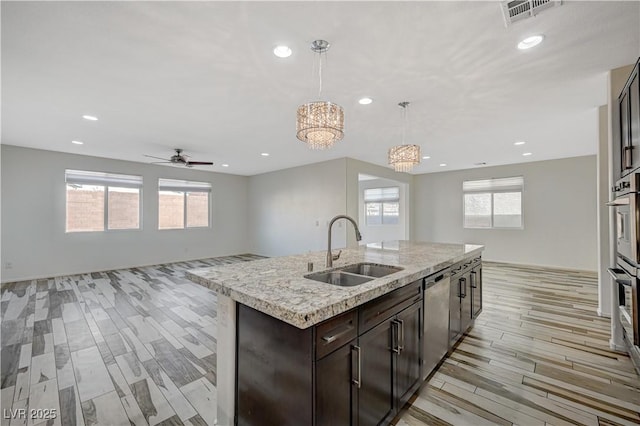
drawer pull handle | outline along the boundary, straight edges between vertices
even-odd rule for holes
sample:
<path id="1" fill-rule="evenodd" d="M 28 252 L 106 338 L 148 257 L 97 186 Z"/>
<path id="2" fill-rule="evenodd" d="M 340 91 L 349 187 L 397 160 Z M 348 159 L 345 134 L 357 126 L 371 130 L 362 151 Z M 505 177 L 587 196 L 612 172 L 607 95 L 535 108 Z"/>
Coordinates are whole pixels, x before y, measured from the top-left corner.
<path id="1" fill-rule="evenodd" d="M 399 325 L 398 321 L 394 319 L 391 322 L 392 346 L 391 351 L 397 354 L 400 354 L 399 333 Z"/>
<path id="2" fill-rule="evenodd" d="M 401 353 L 404 348 L 404 321 L 402 320 L 397 320 L 397 321 L 399 325 L 400 335 L 398 347 L 399 353 Z"/>
<path id="3" fill-rule="evenodd" d="M 631 280 L 633 279 L 630 275 L 623 270 L 618 268 L 608 268 L 609 273 L 616 283 L 626 286 L 632 286 Z"/>
<path id="4" fill-rule="evenodd" d="M 362 381 L 361 374 L 361 348 L 358 346 L 353 345 L 355 346 L 352 346 L 352 352 L 354 349 L 357 353 L 357 379 L 352 379 L 352 384 L 356 385 L 358 387 L 356 388 L 361 388 Z"/>
<path id="5" fill-rule="evenodd" d="M 331 335 L 326 335 L 322 337 L 322 341 L 323 340 L 328 344 L 332 343 L 333 342 L 353 330 L 353 325 L 349 324 L 347 324 L 332 330 L 335 333 Z"/>

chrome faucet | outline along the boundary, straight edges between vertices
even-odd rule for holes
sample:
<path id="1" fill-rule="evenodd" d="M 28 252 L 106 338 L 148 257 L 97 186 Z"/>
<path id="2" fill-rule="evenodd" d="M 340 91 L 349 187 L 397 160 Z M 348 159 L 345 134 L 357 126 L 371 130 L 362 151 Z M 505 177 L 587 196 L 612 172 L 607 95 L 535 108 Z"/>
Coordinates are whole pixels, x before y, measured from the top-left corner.
<path id="1" fill-rule="evenodd" d="M 355 220 L 348 216 L 344 215 L 337 215 L 330 221 L 328 229 L 328 245 L 326 261 L 326 267 L 333 267 L 333 260 L 338 260 L 341 254 L 341 249 L 337 255 L 333 255 L 331 246 L 332 232 L 332 227 L 335 222 L 339 219 L 343 218 L 348 220 L 353 224 L 356 236 L 356 241 L 361 241 L 362 237 L 357 224 Z"/>

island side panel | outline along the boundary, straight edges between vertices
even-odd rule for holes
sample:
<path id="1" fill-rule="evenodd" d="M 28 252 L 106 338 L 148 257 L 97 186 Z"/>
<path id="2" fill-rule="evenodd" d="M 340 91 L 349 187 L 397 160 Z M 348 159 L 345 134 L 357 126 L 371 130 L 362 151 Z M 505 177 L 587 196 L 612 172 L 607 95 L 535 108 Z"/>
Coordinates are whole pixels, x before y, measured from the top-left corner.
<path id="1" fill-rule="evenodd" d="M 242 304 L 238 304 L 237 337 L 237 425 L 277 426 L 288 425 L 313 425 L 313 327 L 300 329 Z"/>
<path id="2" fill-rule="evenodd" d="M 234 425 L 235 408 L 236 362 L 236 309 L 237 303 L 227 296 L 217 293 L 217 328 L 218 332 L 217 337 L 217 410 L 216 425 L 225 426 L 230 426 Z"/>

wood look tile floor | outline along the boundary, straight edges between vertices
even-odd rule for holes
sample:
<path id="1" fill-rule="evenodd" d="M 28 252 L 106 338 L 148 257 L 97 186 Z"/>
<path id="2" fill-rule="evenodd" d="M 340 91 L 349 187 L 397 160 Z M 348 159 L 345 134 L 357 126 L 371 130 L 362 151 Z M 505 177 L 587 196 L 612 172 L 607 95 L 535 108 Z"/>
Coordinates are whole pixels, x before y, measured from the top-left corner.
<path id="1" fill-rule="evenodd" d="M 476 321 L 475 325 L 419 391 L 397 421 L 397 426 L 438 425 L 635 425 L 640 424 L 640 381 L 628 356 L 609 349 L 610 321 L 597 315 L 597 279 L 596 274 L 489 263 L 485 263 L 483 270 L 483 311 Z"/>
<path id="2" fill-rule="evenodd" d="M 1 425 L 109 425 L 213 425 L 216 409 L 216 296 L 214 292 L 192 282 L 185 277 L 184 270 L 254 260 L 261 256 L 240 255 L 204 260 L 3 284 L 0 301 L 1 315 Z M 55 420 L 11 418 L 11 410 L 56 410 Z"/>
<path id="3" fill-rule="evenodd" d="M 1 400 L 4 415 L 9 409 L 57 409 L 54 421 L 2 418 L 2 425 L 214 425 L 216 397 L 216 294 L 184 278 L 184 269 L 253 260 L 258 256 L 242 255 L 207 260 L 4 284 L 1 299 Z M 596 277 L 592 274 L 495 264 L 484 265 L 484 311 L 456 349 L 423 386 L 396 423 L 401 426 L 432 425 L 560 425 L 575 424 L 598 425 L 640 424 L 640 382 L 627 355 L 609 350 L 609 320 L 596 316 L 597 298 Z"/>

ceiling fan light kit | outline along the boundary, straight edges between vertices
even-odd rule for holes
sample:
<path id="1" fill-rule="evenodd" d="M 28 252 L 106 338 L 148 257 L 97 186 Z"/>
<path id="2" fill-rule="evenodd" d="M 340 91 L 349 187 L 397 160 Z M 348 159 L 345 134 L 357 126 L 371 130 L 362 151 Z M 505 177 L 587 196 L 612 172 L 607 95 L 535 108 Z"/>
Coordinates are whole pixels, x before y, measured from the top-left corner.
<path id="1" fill-rule="evenodd" d="M 316 101 L 304 104 L 298 107 L 297 111 L 296 130 L 296 135 L 298 139 L 306 143 L 312 149 L 328 149 L 343 138 L 344 134 L 344 111 L 342 107 L 334 103 L 327 101 Z M 322 53 L 326 53 L 330 46 L 328 42 L 324 40 L 315 40 L 311 46 L 311 50 L 319 55 L 320 59 L 319 74 L 319 90 L 318 97 L 321 98 L 322 86 Z"/>
<path id="2" fill-rule="evenodd" d="M 183 150 L 177 148 L 173 150 L 176 152 L 168 159 L 147 155 L 144 156 L 157 159 L 165 161 L 155 162 L 151 164 L 169 164 L 182 165 L 189 168 L 200 165 L 213 165 L 213 162 L 191 161 L 189 159 L 189 155 L 183 154 Z"/>

